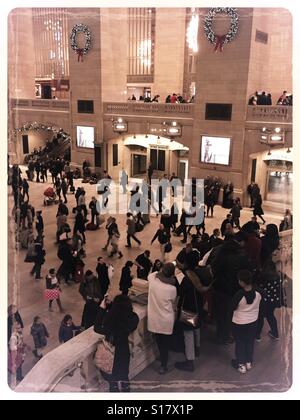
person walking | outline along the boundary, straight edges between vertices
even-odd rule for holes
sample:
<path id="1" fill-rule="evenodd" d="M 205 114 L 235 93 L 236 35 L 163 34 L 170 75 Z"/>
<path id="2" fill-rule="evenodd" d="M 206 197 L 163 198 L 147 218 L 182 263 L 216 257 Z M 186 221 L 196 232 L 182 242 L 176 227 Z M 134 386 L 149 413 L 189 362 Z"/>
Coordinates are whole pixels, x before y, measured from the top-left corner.
<path id="1" fill-rule="evenodd" d="M 112 373 L 111 375 L 101 372 L 101 373 L 105 380 L 109 382 L 109 388 L 110 392 L 130 392 L 129 374 L 130 352 L 128 338 L 131 333 L 136 330 L 139 322 L 139 319 L 137 315 L 133 310 L 132 304 L 128 296 L 122 295 L 117 295 L 111 305 L 107 298 L 104 298 L 97 310 L 97 316 L 95 321 L 94 330 L 96 333 L 105 335 L 106 340 L 111 342 L 114 346 L 115 350 Z"/>
<path id="2" fill-rule="evenodd" d="M 97 209 L 97 199 L 93 196 L 89 204 L 89 208 L 91 211 L 91 222 L 90 222 L 93 226 L 95 223 L 95 218 L 97 222 L 97 216 L 99 216 L 99 213 Z"/>
<path id="3" fill-rule="evenodd" d="M 23 197 L 23 201 L 25 201 L 25 195 L 27 196 L 27 200 L 29 203 L 29 186 L 28 182 L 24 177 L 22 181 Z"/>
<path id="4" fill-rule="evenodd" d="M 109 257 L 113 257 L 116 254 L 118 254 L 120 259 L 121 257 L 122 259 L 123 255 L 122 253 L 119 249 L 119 244 L 120 234 L 117 228 L 115 231 L 114 229 L 111 239 L 111 243 L 112 249 L 110 254 Z"/>
<path id="5" fill-rule="evenodd" d="M 40 210 L 35 214 L 37 214 L 36 227 L 37 232 L 38 236 L 41 240 L 41 241 L 43 240 L 44 224 L 43 218 L 42 215 L 42 211 Z"/>
<path id="6" fill-rule="evenodd" d="M 61 183 L 61 190 L 64 198 L 64 202 L 66 205 L 67 201 L 67 197 L 68 185 L 66 181 L 66 179 L 67 178 L 63 177 Z"/>
<path id="7" fill-rule="evenodd" d="M 72 253 L 72 248 L 69 239 L 62 239 L 64 240 L 60 240 L 58 249 L 57 256 L 62 262 L 57 272 L 57 274 L 59 278 L 63 278 L 66 284 L 70 286 L 70 279 L 73 275 L 75 268 L 75 261 L 74 257 Z"/>
<path id="8" fill-rule="evenodd" d="M 111 242 L 112 237 L 115 231 L 118 231 L 118 226 L 116 223 L 116 219 L 113 217 L 109 217 L 107 220 L 106 228 L 108 236 L 106 244 L 102 249 L 102 250 L 106 251 L 108 247 Z"/>
<path id="9" fill-rule="evenodd" d="M 41 274 L 41 268 L 42 266 L 45 262 L 45 255 L 46 253 L 42 246 L 42 243 L 38 240 L 40 239 L 36 239 L 34 242 L 34 251 L 35 255 L 33 259 L 34 261 L 34 265 L 30 273 L 32 275 L 36 274 L 35 275 L 35 280 L 39 280 L 42 279 Z"/>
<path id="10" fill-rule="evenodd" d="M 161 225 L 160 223 L 159 228 L 152 239 L 151 244 L 151 246 L 156 239 L 157 239 L 160 245 L 161 259 L 161 261 L 165 262 L 165 248 L 166 244 L 170 242 L 170 236 L 164 227 L 162 223 Z"/>
<path id="11" fill-rule="evenodd" d="M 84 217 L 82 213 L 82 206 L 79 205 L 76 210 L 77 212 L 75 219 L 75 222 L 73 232 L 75 234 L 79 231 L 83 238 L 83 244 L 87 243 L 86 242 L 85 231 L 86 230 L 85 226 L 85 222 Z"/>
<path id="12" fill-rule="evenodd" d="M 40 360 L 43 356 L 42 350 L 47 346 L 47 338 L 49 338 L 49 334 L 47 329 L 45 325 L 39 316 L 35 316 L 33 320 L 33 323 L 31 327 L 31 334 L 33 338 L 35 350 L 34 348 L 33 352 L 34 356 Z"/>
<path id="13" fill-rule="evenodd" d="M 57 279 L 55 268 L 50 268 L 48 274 L 46 277 L 46 289 L 44 293 L 44 295 L 45 299 L 49 301 L 49 311 L 51 312 L 53 311 L 52 306 L 53 300 L 56 300 L 58 306 L 61 313 L 63 313 L 63 310 L 60 299 L 60 295 L 61 291 L 58 278 Z"/>
<path id="14" fill-rule="evenodd" d="M 173 332 L 175 320 L 177 292 L 178 283 L 175 274 L 175 266 L 171 263 L 167 263 L 162 266 L 162 270 L 159 272 L 154 272 L 149 275 L 148 278 L 149 287 L 147 313 L 148 330 L 154 334 L 158 346 L 160 357 L 160 361 L 161 365 L 159 371 L 160 374 L 165 374 L 170 371 L 170 367 L 168 366 L 169 356 L 169 352 L 171 345 L 171 337 Z"/>
<path id="15" fill-rule="evenodd" d="M 74 337 L 74 334 L 78 333 L 81 329 L 81 327 L 80 326 L 76 326 L 73 322 L 72 316 L 70 314 L 66 314 L 68 315 L 65 315 L 61 323 L 58 334 L 58 338 L 60 343 L 62 344 L 68 341 Z"/>
<path id="16" fill-rule="evenodd" d="M 122 269 L 121 277 L 119 285 L 119 289 L 122 293 L 124 295 L 128 295 L 128 292 L 129 290 L 132 286 L 132 280 L 134 277 L 131 273 L 131 269 L 133 265 L 133 262 L 131 261 L 127 261 L 125 265 Z"/>
<path id="17" fill-rule="evenodd" d="M 236 228 L 240 229 L 240 216 L 242 208 L 241 204 L 239 199 L 235 199 L 234 202 L 232 209 L 231 208 L 230 213 L 232 216 L 232 221 Z"/>
<path id="18" fill-rule="evenodd" d="M 126 223 L 127 227 L 127 245 L 124 245 L 128 248 L 131 248 L 131 238 L 140 245 L 141 245 L 141 241 L 135 236 L 136 230 L 136 221 L 132 214 L 131 213 L 127 213 L 127 219 Z"/>
<path id="19" fill-rule="evenodd" d="M 264 212 L 262 208 L 262 198 L 260 193 L 259 193 L 256 198 L 254 204 L 253 214 L 254 216 L 258 216 L 263 222 L 264 225 L 266 222 L 262 216 L 264 215 Z"/>
<path id="20" fill-rule="evenodd" d="M 154 172 L 154 168 L 151 162 L 150 162 L 147 170 L 148 180 L 149 185 L 151 185 L 152 177 Z"/>
<path id="21" fill-rule="evenodd" d="M 237 369 L 240 373 L 244 374 L 248 371 L 252 369 L 255 337 L 257 333 L 257 326 L 261 300 L 261 294 L 253 287 L 253 278 L 252 273 L 248 270 L 241 270 L 238 274 L 238 279 L 241 289 L 234 296 L 232 302 L 233 315 L 232 320 L 232 330 L 235 341 L 235 359 L 232 360 L 232 366 Z"/>
<path id="22" fill-rule="evenodd" d="M 78 207 L 80 207 L 84 214 L 84 222 L 87 222 L 87 215 L 88 213 L 86 205 L 86 200 L 85 196 L 86 194 L 84 189 L 81 189 L 81 193 L 78 198 Z"/>
<path id="23" fill-rule="evenodd" d="M 128 184 L 128 176 L 125 170 L 124 169 L 123 167 L 122 170 L 120 174 L 120 185 L 121 185 L 123 190 L 123 194 L 126 194 L 126 188 Z"/>
<path id="24" fill-rule="evenodd" d="M 150 252 L 151 251 L 147 250 L 142 253 L 143 254 L 138 255 L 136 259 L 135 258 L 135 263 L 137 266 L 137 277 L 141 279 L 147 280 L 149 274 L 153 265 L 153 264 L 150 259 Z"/>

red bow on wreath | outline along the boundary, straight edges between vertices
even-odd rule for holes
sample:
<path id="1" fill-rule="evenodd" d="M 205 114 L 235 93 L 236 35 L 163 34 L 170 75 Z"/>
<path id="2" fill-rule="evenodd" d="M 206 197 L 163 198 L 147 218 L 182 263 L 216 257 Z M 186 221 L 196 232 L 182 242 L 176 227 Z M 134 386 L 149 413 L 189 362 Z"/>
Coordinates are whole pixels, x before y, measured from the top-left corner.
<path id="1" fill-rule="evenodd" d="M 76 52 L 78 56 L 78 62 L 80 61 L 80 57 L 82 62 L 83 62 L 83 55 L 84 49 L 80 49 L 78 48 L 77 47 Z"/>
<path id="2" fill-rule="evenodd" d="M 216 44 L 214 50 L 214 52 L 217 52 L 219 48 L 220 53 L 221 52 L 223 51 L 223 45 L 226 38 L 226 35 L 218 36 L 220 35 L 215 35 L 216 40 Z"/>

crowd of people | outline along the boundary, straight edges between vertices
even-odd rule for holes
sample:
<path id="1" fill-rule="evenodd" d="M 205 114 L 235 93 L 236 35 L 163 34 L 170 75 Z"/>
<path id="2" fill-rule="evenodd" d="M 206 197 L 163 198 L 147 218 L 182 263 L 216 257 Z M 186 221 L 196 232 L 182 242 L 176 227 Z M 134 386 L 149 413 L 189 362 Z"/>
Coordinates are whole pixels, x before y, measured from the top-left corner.
<path id="1" fill-rule="evenodd" d="M 264 91 L 260 92 L 256 91 L 253 95 L 250 96 L 248 103 L 248 105 L 272 105 L 272 97 L 271 93 L 267 93 Z M 291 106 L 293 105 L 293 95 L 288 93 L 287 91 L 283 91 L 283 92 L 276 102 L 276 105 L 280 105 Z"/>
<path id="2" fill-rule="evenodd" d="M 194 103 L 195 99 L 195 95 L 191 96 L 191 98 L 187 99 L 182 95 L 178 93 L 174 93 L 171 95 L 170 93 L 165 99 L 165 103 L 171 103 L 175 104 L 186 103 Z M 147 95 L 146 96 L 140 95 L 138 100 L 141 102 L 148 102 L 146 103 L 153 102 L 157 102 L 157 104 L 160 100 L 160 95 L 154 95 L 152 99 L 151 96 Z M 132 96 L 128 98 L 128 101 L 137 101 L 136 95 L 132 94 Z"/>
<path id="3" fill-rule="evenodd" d="M 176 183 L 169 187 L 168 193 L 174 201 L 170 209 L 165 206 L 166 193 L 162 183 L 178 179 L 174 173 L 170 179 L 164 174 L 153 201 L 153 167 L 149 164 L 147 180 L 128 192 L 128 177 L 125 172 L 121 177 L 122 192 L 130 194 L 129 207 L 125 220 L 127 248 L 132 248 L 132 240 L 136 243 L 138 252 L 135 257 L 125 262 L 120 273 L 114 272 L 113 266 L 101 256 L 97 258 L 94 270 L 85 263 L 86 253 L 84 246 L 87 240 L 85 230 L 96 230 L 104 221 L 95 196 L 87 206 L 84 187 L 79 187 L 75 190 L 69 163 L 60 161 L 61 167 L 53 174 L 53 167 L 59 161 L 51 162 L 52 182 L 59 198 L 56 217 L 57 225 L 56 239 L 57 257 L 61 262 L 58 269 L 50 267 L 45 278 L 44 298 L 48 301 L 49 311 L 53 311 L 52 302 L 56 301 L 59 311 L 65 313 L 60 299 L 62 283 L 69 285 L 77 283 L 84 303 L 81 325 L 74 325 L 71 314 L 66 314 L 58 328 L 58 341 L 63 344 L 76 334 L 93 326 L 96 332 L 104 333 L 107 339 L 111 340 L 116 350 L 111 374 L 101 373 L 109 383 L 111 391 L 130 391 L 128 376 L 130 355 L 128 341 L 128 335 L 137 328 L 138 318 L 133 309 L 130 296 L 133 278 L 137 277 L 148 282 L 148 330 L 155 335 L 160 357 L 160 375 L 169 372 L 169 353 L 175 341 L 177 346 L 181 343 L 187 360 L 174 364 L 177 369 L 192 372 L 195 368 L 195 360 L 201 352 L 200 339 L 201 325 L 205 322 L 214 322 L 216 330 L 216 342 L 223 345 L 235 342 L 235 356 L 231 365 L 243 374 L 252 369 L 254 340 L 261 340 L 264 318 L 268 321 L 270 328 L 269 336 L 275 340 L 280 339 L 274 310 L 284 305 L 282 281 L 272 260 L 272 254 L 279 246 L 279 232 L 276 224 L 267 224 L 265 229 L 256 221 L 258 215 L 264 224 L 260 191 L 256 184 L 251 183 L 248 190 L 254 210 L 252 219 L 241 226 L 240 219 L 242 208 L 239 198 L 235 198 L 232 182 L 222 185 L 221 179 L 207 177 L 204 183 L 204 205 L 197 202 L 196 180 L 192 180 L 189 210 L 182 209 L 179 215 L 175 200 L 177 194 Z M 44 246 L 44 222 L 41 210 L 36 211 L 29 200 L 29 184 L 33 179 L 28 168 L 26 180 L 18 166 L 14 165 L 12 169 L 11 184 L 14 197 L 14 214 L 18 240 L 27 251 L 25 261 L 34 264 L 31 273 L 38 282 L 42 279 L 41 270 L 46 261 L 46 250 Z M 9 351 L 9 371 L 17 375 L 18 380 L 22 380 L 22 365 L 26 351 L 22 335 L 23 322 L 16 307 L 10 306 L 8 319 L 9 327 L 8 347 Z M 111 260 L 116 256 L 123 258 L 120 241 L 123 231 L 119 226 L 115 217 L 108 217 L 105 224 L 107 239 L 103 249 Z M 140 208 L 153 206 L 156 214 L 157 230 L 150 243 L 159 243 L 160 258 L 153 261 L 151 257 L 152 248 L 144 249 L 139 234 L 150 222 L 149 211 L 136 210 L 134 203 Z M 40 316 L 35 315 L 31 329 L 34 345 L 33 353 L 37 359 L 41 358 L 49 336 L 46 326 Z M 205 218 L 214 216 L 214 206 L 219 202 L 219 193 L 223 185 L 223 205 L 230 210 L 221 224 L 208 233 L 205 224 Z M 105 171 L 99 185 L 103 207 L 107 206 L 111 177 Z M 177 241 L 177 237 L 182 237 L 181 241 L 184 245 L 176 257 L 176 263 L 168 261 L 167 255 L 172 251 L 172 242 Z M 119 273 L 119 294 L 113 299 L 107 294 Z M 280 230 L 292 227 L 292 214 L 288 209 Z M 72 210 L 68 208 L 67 192 L 75 194 L 76 205 Z M 70 227 L 70 214 L 74 214 L 74 226 Z M 187 219 L 193 217 L 197 220 L 191 226 Z M 36 183 L 40 179 L 36 170 Z M 59 193 L 60 189 L 64 198 L 64 203 Z M 198 213 L 203 216 L 199 218 L 195 217 Z"/>

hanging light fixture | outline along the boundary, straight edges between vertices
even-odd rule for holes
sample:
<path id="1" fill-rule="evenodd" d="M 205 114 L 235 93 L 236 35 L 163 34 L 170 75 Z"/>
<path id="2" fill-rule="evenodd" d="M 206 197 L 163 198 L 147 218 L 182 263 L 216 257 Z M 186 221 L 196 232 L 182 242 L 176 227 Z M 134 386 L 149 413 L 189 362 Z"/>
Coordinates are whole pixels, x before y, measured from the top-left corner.
<path id="1" fill-rule="evenodd" d="M 291 153 L 291 151 L 289 147 L 288 148 L 286 153 Z"/>
<path id="2" fill-rule="evenodd" d="M 267 155 L 269 156 L 273 153 L 271 153 L 271 150 L 270 148 Z"/>

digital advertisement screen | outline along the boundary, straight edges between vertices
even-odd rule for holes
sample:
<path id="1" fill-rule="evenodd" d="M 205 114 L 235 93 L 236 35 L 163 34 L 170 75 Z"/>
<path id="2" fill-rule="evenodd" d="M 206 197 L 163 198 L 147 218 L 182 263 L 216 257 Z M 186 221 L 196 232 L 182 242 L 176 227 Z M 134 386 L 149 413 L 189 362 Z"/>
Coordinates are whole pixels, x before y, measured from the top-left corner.
<path id="1" fill-rule="evenodd" d="M 77 145 L 78 147 L 87 148 L 94 148 L 94 127 L 82 126 L 77 126 Z"/>
<path id="2" fill-rule="evenodd" d="M 230 138 L 202 136 L 200 161 L 204 163 L 216 164 L 229 165 L 231 140 Z"/>

